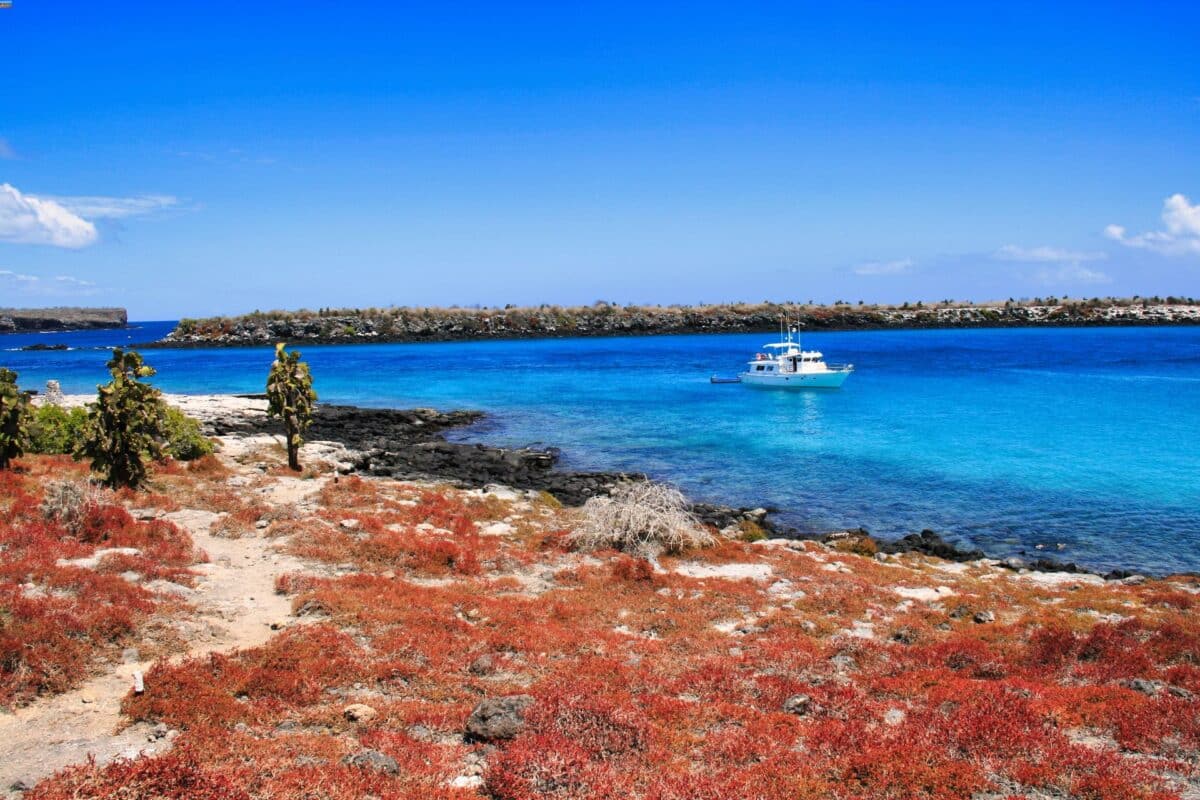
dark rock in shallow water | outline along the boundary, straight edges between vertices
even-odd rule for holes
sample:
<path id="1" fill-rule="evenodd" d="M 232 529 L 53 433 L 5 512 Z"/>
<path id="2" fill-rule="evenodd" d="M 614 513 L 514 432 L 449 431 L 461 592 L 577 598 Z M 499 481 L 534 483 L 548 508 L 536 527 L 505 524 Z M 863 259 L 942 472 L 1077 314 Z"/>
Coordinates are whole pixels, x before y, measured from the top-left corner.
<path id="1" fill-rule="evenodd" d="M 918 533 L 910 534 L 898 540 L 878 542 L 879 551 L 891 554 L 909 552 L 916 552 L 958 562 L 974 561 L 985 557 L 984 553 L 977 549 L 966 550 L 946 541 L 934 531 L 927 529 Z"/>
<path id="2" fill-rule="evenodd" d="M 430 409 L 397 410 L 360 408 L 348 406 L 319 405 L 306 439 L 338 442 L 363 454 L 353 468 L 360 473 L 404 479 L 442 479 L 474 488 L 496 483 L 519 489 L 547 491 L 565 505 L 578 505 L 624 481 L 644 479 L 641 475 L 617 472 L 576 472 L 554 469 L 558 456 L 557 449 L 502 448 L 473 443 L 448 442 L 443 435 L 446 430 L 471 424 L 484 417 L 480 412 L 466 411 L 441 412 Z M 207 423 L 207 430 L 214 435 L 279 433 L 278 422 L 259 417 L 232 417 Z"/>
<path id="3" fill-rule="evenodd" d="M 762 530 L 764 534 L 770 537 L 783 537 L 795 535 L 795 531 L 777 526 L 768 516 L 778 509 L 758 507 L 754 508 L 744 507 L 736 507 L 707 503 L 694 503 L 691 507 L 692 512 L 701 522 L 721 530 L 747 522 L 752 523 Z"/>
<path id="4" fill-rule="evenodd" d="M 68 345 L 59 343 L 60 344 L 35 343 L 19 348 L 23 351 L 30 351 L 34 352 L 43 351 L 66 351 L 70 349 Z"/>

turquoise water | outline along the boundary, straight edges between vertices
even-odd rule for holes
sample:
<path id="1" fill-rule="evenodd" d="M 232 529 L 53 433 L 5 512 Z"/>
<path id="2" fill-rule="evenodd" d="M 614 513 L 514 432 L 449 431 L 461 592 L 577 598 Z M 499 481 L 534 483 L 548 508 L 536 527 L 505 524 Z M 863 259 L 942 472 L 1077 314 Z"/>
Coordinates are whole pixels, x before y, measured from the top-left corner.
<path id="1" fill-rule="evenodd" d="M 708 383 L 710 373 L 733 374 L 770 336 L 741 334 L 496 342 L 304 347 L 323 400 L 375 406 L 477 408 L 493 414 L 486 422 L 461 435 L 503 444 L 559 445 L 569 467 L 641 470 L 678 484 L 696 498 L 739 504 L 778 506 L 783 521 L 810 532 L 861 525 L 882 536 L 897 536 L 927 527 L 996 555 L 1043 554 L 1097 568 L 1128 567 L 1158 573 L 1200 568 L 1200 328 L 1123 328 L 811 333 L 804 344 L 858 368 L 840 391 L 785 392 Z M 57 377 L 68 392 L 91 391 L 103 377 L 104 352 L 91 347 L 157 338 L 171 323 L 144 323 L 140 330 L 0 337 L 0 364 L 16 369 L 29 389 Z M 261 392 L 272 351 L 264 349 L 148 350 L 163 389 L 182 392 Z M 30 342 L 63 342 L 81 348 L 67 352 L 5 352 Z"/>

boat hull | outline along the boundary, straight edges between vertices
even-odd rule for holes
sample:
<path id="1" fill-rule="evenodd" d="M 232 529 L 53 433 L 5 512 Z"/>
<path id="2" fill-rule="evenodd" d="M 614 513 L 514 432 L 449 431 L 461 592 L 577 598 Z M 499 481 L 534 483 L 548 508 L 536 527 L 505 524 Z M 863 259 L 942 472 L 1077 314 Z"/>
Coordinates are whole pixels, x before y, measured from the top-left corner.
<path id="1" fill-rule="evenodd" d="M 771 374 L 743 373 L 739 376 L 742 383 L 753 386 L 767 388 L 794 389 L 808 389 L 839 388 L 850 374 L 850 370 L 833 370 L 826 372 L 802 373 L 775 373 Z"/>

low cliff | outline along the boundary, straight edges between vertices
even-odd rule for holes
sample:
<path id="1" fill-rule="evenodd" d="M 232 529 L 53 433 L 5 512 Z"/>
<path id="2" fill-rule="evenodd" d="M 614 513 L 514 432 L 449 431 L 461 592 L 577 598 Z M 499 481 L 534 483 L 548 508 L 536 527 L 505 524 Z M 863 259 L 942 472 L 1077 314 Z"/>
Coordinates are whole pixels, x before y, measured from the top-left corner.
<path id="1" fill-rule="evenodd" d="M 126 309 L 122 308 L 101 308 L 53 307 L 32 309 L 0 309 L 0 332 L 27 332 L 124 327 L 128 322 Z"/>
<path id="2" fill-rule="evenodd" d="M 905 304 L 901 306 L 848 305 L 736 304 L 697 306 L 624 306 L 605 304 L 570 308 L 554 306 L 469 309 L 402 308 L 254 313 L 246 316 L 183 320 L 160 344 L 164 346 L 260 345 L 283 340 L 302 343 L 397 342 L 692 333 L 773 331 L 783 315 L 809 330 L 1049 326 L 1160 325 L 1200 324 L 1200 303 L 1117 300 L 1043 303 L 959 304 Z"/>

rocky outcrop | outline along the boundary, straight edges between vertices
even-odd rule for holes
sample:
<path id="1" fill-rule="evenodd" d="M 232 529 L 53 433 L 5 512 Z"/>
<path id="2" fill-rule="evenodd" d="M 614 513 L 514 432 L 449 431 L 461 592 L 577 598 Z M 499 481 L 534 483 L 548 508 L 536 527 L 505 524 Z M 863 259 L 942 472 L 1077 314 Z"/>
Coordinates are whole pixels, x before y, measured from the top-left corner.
<path id="1" fill-rule="evenodd" d="M 111 328 L 125 327 L 128 322 L 127 313 L 124 308 L 99 308 L 56 307 L 35 309 L 0 309 L 0 332 L 27 332 Z"/>
<path id="2" fill-rule="evenodd" d="M 158 346 L 251 346 L 283 341 L 301 343 L 404 342 L 730 332 L 763 332 L 776 330 L 783 315 L 807 330 L 1063 326 L 1168 325 L 1200 324 L 1200 305 L 1193 300 L 1163 301 L 1129 300 L 1025 303 L 877 306 L 841 304 L 830 306 L 780 304 L 685 306 L 624 306 L 605 304 L 568 308 L 553 306 L 495 309 L 426 309 L 404 308 L 256 313 L 239 317 L 184 320 Z"/>
<path id="3" fill-rule="evenodd" d="M 352 470 L 359 473 L 403 479 L 434 479 L 451 481 L 463 486 L 482 487 L 493 484 L 548 492 L 565 505 L 577 505 L 623 481 L 636 480 L 643 476 L 616 472 L 579 472 L 556 469 L 557 449 L 511 448 L 447 441 L 443 432 L 475 422 L 483 415 L 472 411 L 439 412 L 431 409 L 395 410 L 322 405 L 315 410 L 313 423 L 306 436 L 307 440 L 338 442 L 358 454 Z M 278 424 L 261 415 L 232 415 L 204 420 L 206 430 L 211 436 L 278 432 Z"/>
<path id="4" fill-rule="evenodd" d="M 479 421 L 484 415 L 473 411 L 440 412 L 432 409 L 390 410 L 319 404 L 306 437 L 310 442 L 336 442 L 354 453 L 354 461 L 339 469 L 382 477 L 444 481 L 471 488 L 498 486 L 547 492 L 564 505 L 579 506 L 592 497 L 606 495 L 622 483 L 647 479 L 644 474 L 617 472 L 577 472 L 557 469 L 558 449 L 503 448 L 480 444 L 448 441 L 444 432 Z M 896 554 L 914 552 L 950 561 L 971 562 L 988 557 L 983 551 L 960 547 L 929 529 L 894 540 L 877 540 L 863 528 L 820 534 L 804 533 L 777 523 L 769 516 L 779 509 L 742 507 L 696 502 L 688 509 L 702 522 L 730 535 L 750 541 L 781 538 L 818 540 L 837 549 L 864 554 L 878 553 L 880 558 Z M 199 419 L 207 435 L 230 436 L 279 433 L 279 425 L 262 413 L 225 407 L 218 413 L 199 413 L 193 406 L 188 412 Z M 1044 558 L 1029 561 L 1013 557 L 997 564 L 1016 571 L 1087 573 L 1077 565 Z M 1103 575 L 1107 579 L 1145 580 L 1141 577 L 1120 569 Z M 328 613 L 328 609 L 303 606 L 296 612 L 297 616 Z M 358 525 L 357 520 L 342 520 L 342 526 L 350 531 Z M 262 396 L 238 396 L 242 401 Z"/>

